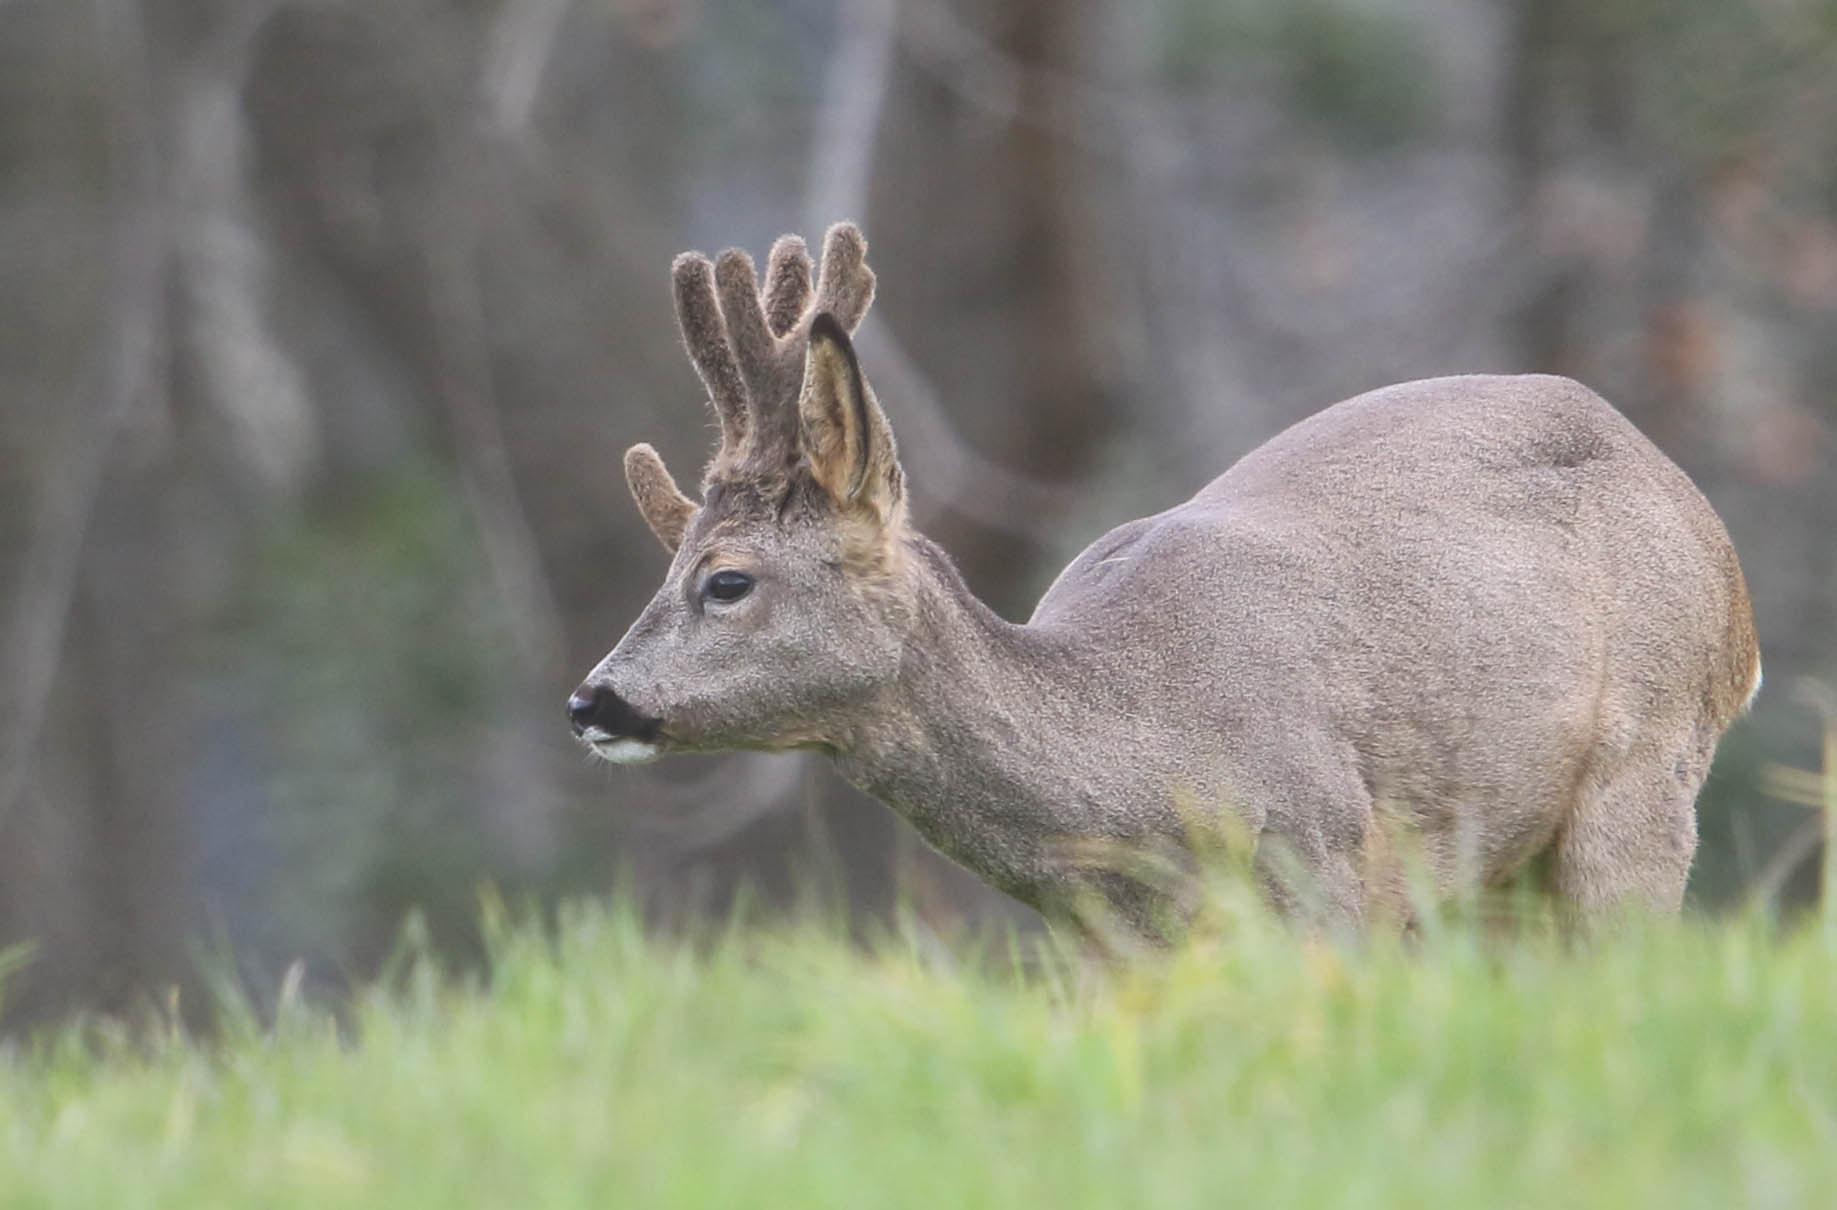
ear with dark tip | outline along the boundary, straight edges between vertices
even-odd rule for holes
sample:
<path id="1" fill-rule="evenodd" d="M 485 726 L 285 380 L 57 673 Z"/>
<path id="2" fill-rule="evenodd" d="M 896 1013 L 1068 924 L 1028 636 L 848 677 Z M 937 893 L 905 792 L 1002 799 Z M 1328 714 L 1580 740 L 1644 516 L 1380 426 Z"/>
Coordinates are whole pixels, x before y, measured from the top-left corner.
<path id="1" fill-rule="evenodd" d="M 812 320 L 799 408 L 802 451 L 813 476 L 837 504 L 847 510 L 867 509 L 881 525 L 891 527 L 904 500 L 903 481 L 890 426 L 862 375 L 852 344 L 838 317 L 822 311 Z"/>
<path id="2" fill-rule="evenodd" d="M 625 455 L 624 464 L 628 484 L 644 519 L 665 547 L 672 552 L 676 551 L 697 506 L 683 494 L 653 447 L 644 442 L 630 448 Z"/>
<path id="3" fill-rule="evenodd" d="M 812 263 L 803 239 L 795 235 L 784 235 L 775 242 L 769 254 L 766 273 L 765 313 L 769 329 L 775 337 L 783 338 L 794 328 L 808 306 L 812 287 Z"/>
<path id="4" fill-rule="evenodd" d="M 852 223 L 840 222 L 831 226 L 826 234 L 816 293 L 817 311 L 830 313 L 845 331 L 851 332 L 858 326 L 874 298 L 875 276 L 865 263 L 867 245 L 858 228 Z"/>
<path id="5" fill-rule="evenodd" d="M 746 437 L 748 425 L 748 398 L 734 354 L 730 347 L 716 298 L 713 264 L 702 254 L 691 252 L 677 256 L 672 269 L 677 316 L 684 344 L 703 381 L 720 422 L 724 448 L 738 448 Z"/>

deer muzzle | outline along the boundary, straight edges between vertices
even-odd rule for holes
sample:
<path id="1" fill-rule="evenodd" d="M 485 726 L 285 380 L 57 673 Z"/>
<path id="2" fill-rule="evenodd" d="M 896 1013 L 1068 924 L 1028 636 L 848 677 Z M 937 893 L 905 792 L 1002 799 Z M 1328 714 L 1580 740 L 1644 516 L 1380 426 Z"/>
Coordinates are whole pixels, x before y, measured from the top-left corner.
<path id="1" fill-rule="evenodd" d="M 574 734 L 601 758 L 617 763 L 639 763 L 653 758 L 660 752 L 657 740 L 662 720 L 641 713 L 609 686 L 586 683 L 574 692 L 568 703 L 569 716 Z"/>

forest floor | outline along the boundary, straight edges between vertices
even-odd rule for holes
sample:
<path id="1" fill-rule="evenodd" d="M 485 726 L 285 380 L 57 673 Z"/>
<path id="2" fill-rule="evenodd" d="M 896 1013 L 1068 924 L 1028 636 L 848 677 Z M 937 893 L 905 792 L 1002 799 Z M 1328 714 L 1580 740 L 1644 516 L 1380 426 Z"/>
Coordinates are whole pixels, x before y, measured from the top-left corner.
<path id="1" fill-rule="evenodd" d="M 232 1011 L 214 1041 L 74 1026 L 0 1052 L 0 1207 L 527 1208 L 550 1207 L 1222 1207 L 1804 1207 L 1837 1204 L 1837 940 L 1815 923 L 1794 931 L 1703 921 L 1634 927 L 1576 949 L 1536 931 L 1509 940 L 1463 928 L 1431 929 L 1413 945 L 1309 941 L 1251 911 L 1223 912 L 1201 940 L 1115 970 L 1043 945 L 946 946 L 910 935 L 863 947 L 822 926 L 735 929 L 695 944 L 649 936 L 630 912 L 601 906 L 568 909 L 553 929 L 508 923 L 487 907 L 491 978 L 448 976 L 408 956 L 386 984 L 332 1014 L 287 991 L 271 1023 Z"/>

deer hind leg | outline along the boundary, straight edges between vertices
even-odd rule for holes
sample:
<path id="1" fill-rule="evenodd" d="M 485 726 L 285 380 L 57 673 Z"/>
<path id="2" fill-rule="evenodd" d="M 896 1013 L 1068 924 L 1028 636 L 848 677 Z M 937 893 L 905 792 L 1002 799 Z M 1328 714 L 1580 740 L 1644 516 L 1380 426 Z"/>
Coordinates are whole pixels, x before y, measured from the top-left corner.
<path id="1" fill-rule="evenodd" d="M 1317 833 L 1309 829 L 1298 836 L 1266 836 L 1259 842 L 1253 869 L 1263 896 L 1277 914 L 1311 931 L 1347 935 L 1359 932 L 1366 924 L 1366 903 L 1359 865 L 1347 854 L 1332 851 Z"/>
<path id="2" fill-rule="evenodd" d="M 1680 909 L 1697 842 L 1695 801 L 1713 754 L 1718 731 L 1710 723 L 1695 721 L 1642 735 L 1629 751 L 1585 776 L 1572 810 L 1554 838 L 1552 870 L 1554 886 L 1570 926 L 1583 929 L 1613 914 L 1634 911 L 1674 916 Z"/>

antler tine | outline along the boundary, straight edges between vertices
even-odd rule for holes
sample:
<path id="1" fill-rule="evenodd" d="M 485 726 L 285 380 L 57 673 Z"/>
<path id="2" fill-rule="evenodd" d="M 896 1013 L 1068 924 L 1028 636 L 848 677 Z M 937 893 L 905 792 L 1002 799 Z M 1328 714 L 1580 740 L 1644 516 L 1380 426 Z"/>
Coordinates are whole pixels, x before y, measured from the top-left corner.
<path id="1" fill-rule="evenodd" d="M 845 330 L 852 332 L 865 314 L 874 296 L 875 276 L 865 263 L 866 243 L 858 228 L 851 222 L 838 222 L 830 227 L 826 234 L 816 294 L 816 307 L 835 316 Z"/>
<path id="2" fill-rule="evenodd" d="M 721 425 L 723 451 L 736 451 L 745 441 L 748 429 L 747 393 L 716 300 L 713 264 L 702 253 L 690 252 L 678 256 L 672 266 L 678 322 L 686 348 L 705 385 Z"/>
<path id="3" fill-rule="evenodd" d="M 628 485 L 646 522 L 666 548 L 675 551 L 697 506 L 681 491 L 654 448 L 647 443 L 638 443 L 625 452 L 624 465 Z"/>
<path id="4" fill-rule="evenodd" d="M 794 328 L 808 306 L 812 285 L 812 263 L 804 240 L 798 235 L 783 235 L 775 242 L 769 254 L 766 273 L 765 310 L 768 325 L 773 335 L 782 338 Z"/>
<path id="5" fill-rule="evenodd" d="M 761 303 L 756 272 L 750 256 L 741 249 L 733 248 L 721 253 L 715 264 L 715 281 L 718 300 L 731 347 L 749 391 L 754 413 L 768 402 L 768 379 L 775 364 L 774 344 Z"/>

